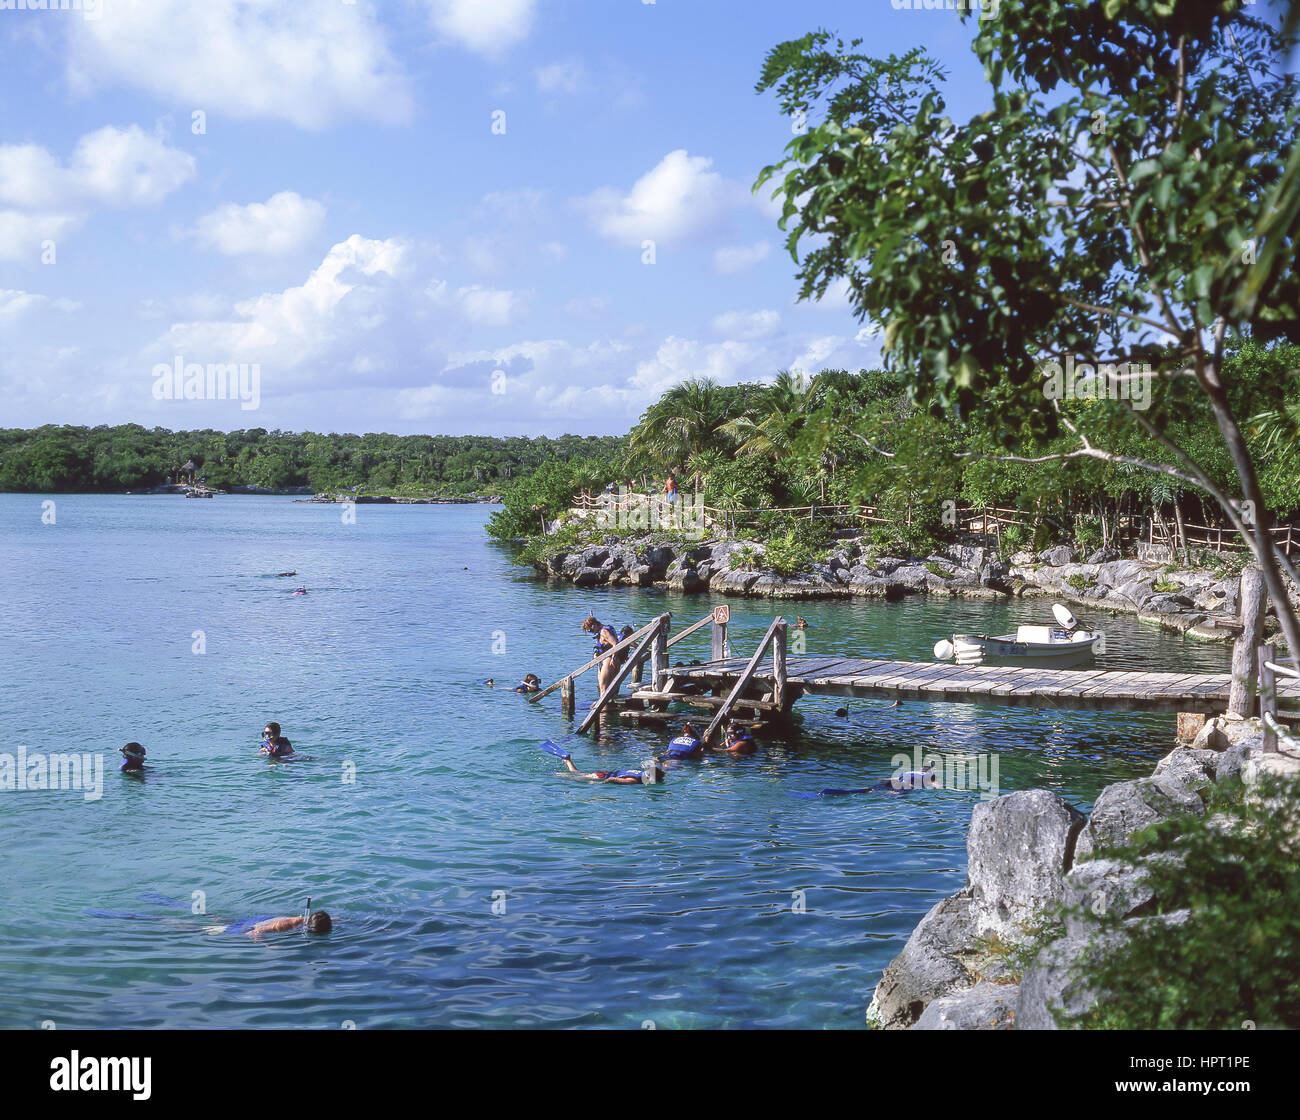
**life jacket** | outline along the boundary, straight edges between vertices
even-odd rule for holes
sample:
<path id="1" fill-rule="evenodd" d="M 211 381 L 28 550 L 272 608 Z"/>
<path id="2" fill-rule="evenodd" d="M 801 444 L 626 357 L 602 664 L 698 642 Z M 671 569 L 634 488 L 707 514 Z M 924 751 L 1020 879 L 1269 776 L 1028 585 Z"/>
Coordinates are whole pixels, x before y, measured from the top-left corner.
<path id="1" fill-rule="evenodd" d="M 673 739 L 670 743 L 667 750 L 668 757 L 679 758 L 688 757 L 698 752 L 701 745 L 699 740 L 687 735 L 682 735 Z"/>

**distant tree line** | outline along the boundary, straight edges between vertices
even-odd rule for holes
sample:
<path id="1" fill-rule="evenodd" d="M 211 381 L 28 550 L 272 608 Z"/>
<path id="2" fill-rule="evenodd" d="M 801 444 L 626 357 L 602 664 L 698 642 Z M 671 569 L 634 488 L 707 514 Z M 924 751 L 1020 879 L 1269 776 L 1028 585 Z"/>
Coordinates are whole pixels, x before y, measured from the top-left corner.
<path id="1" fill-rule="evenodd" d="M 247 485 L 278 489 L 308 485 L 316 493 L 357 489 L 366 493 L 441 495 L 445 496 L 494 495 L 548 463 L 618 454 L 624 441 L 611 436 L 516 437 L 299 433 L 257 428 L 228 432 L 211 430 L 177 431 L 128 424 L 96 427 L 49 425 L 34 429 L 0 429 L 0 491 L 51 492 L 107 492 L 150 488 L 176 479 L 180 469 L 191 459 L 211 488 Z"/>

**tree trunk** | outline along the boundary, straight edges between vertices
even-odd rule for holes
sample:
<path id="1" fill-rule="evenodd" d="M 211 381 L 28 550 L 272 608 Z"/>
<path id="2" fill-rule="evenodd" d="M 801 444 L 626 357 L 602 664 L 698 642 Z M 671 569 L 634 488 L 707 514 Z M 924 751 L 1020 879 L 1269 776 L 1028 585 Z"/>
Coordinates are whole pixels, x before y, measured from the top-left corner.
<path id="1" fill-rule="evenodd" d="M 1227 711 L 1245 717 L 1251 715 L 1254 702 L 1258 670 L 1256 655 L 1261 639 L 1264 613 L 1264 581 L 1261 571 L 1255 568 L 1247 568 L 1242 572 L 1240 584 L 1240 616 L 1243 626 L 1241 635 L 1237 639 L 1233 649 L 1231 673 L 1232 677 Z"/>
<path id="2" fill-rule="evenodd" d="M 1300 657 L 1300 626 L 1289 600 L 1279 567 L 1272 550 L 1268 515 L 1253 463 L 1240 430 L 1231 412 L 1216 362 L 1204 362 L 1197 368 L 1196 376 L 1211 405 L 1219 428 L 1234 462 L 1244 495 L 1254 513 L 1254 525 L 1248 525 L 1247 542 L 1254 551 L 1291 655 Z"/>

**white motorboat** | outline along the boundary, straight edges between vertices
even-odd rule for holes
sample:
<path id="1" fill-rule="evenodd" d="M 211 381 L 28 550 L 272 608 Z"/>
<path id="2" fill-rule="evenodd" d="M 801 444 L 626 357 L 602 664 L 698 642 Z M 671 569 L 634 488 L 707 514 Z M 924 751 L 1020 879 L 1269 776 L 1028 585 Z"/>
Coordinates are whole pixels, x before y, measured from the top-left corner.
<path id="1" fill-rule="evenodd" d="M 1082 627 L 1066 606 L 1058 603 L 1053 605 L 1053 613 L 1059 625 L 1020 625 L 1013 635 L 992 636 L 976 634 L 955 634 L 936 643 L 933 651 L 936 659 L 955 659 L 959 665 L 979 665 L 989 658 L 1011 663 L 1061 667 L 1082 663 L 1105 650 L 1104 632 Z"/>

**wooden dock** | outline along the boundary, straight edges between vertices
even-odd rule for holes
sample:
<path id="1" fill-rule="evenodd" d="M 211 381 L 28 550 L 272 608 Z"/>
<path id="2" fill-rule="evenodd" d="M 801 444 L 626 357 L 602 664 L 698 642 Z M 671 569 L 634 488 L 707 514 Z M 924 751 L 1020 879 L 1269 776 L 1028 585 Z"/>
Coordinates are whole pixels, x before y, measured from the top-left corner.
<path id="1" fill-rule="evenodd" d="M 1022 668 L 985 666 L 965 667 L 946 662 L 916 662 L 805 655 L 786 659 L 787 705 L 805 694 L 930 702 L 993 704 L 1024 707 L 1142 712 L 1224 712 L 1231 684 L 1231 674 L 1197 674 L 1085 669 Z M 713 690 L 733 687 L 748 662 L 734 658 L 671 670 L 677 683 L 695 682 Z M 1300 700 L 1300 681 L 1278 686 L 1279 699 Z M 750 678 L 758 687 L 773 688 L 773 672 L 755 672 Z"/>
<path id="2" fill-rule="evenodd" d="M 836 655 L 790 654 L 787 647 L 787 621 L 776 617 L 749 658 L 727 657 L 728 606 L 721 607 L 670 638 L 671 615 L 663 615 L 530 698 L 533 703 L 559 688 L 565 714 L 574 715 L 574 679 L 612 657 L 618 667 L 576 730 L 580 732 L 599 726 L 602 712 L 617 704 L 623 717 L 651 722 L 668 721 L 667 705 L 675 703 L 704 710 L 711 719 L 701 738 L 711 742 L 734 711 L 757 720 L 781 720 L 805 694 L 903 701 L 984 704 L 1053 709 L 1204 714 L 1227 712 L 1234 674 L 1024 667 L 966 666 L 944 661 L 904 661 Z M 1240 684 L 1253 707 L 1257 691 L 1269 693 L 1268 702 L 1300 706 L 1300 679 L 1262 677 L 1257 690 L 1253 664 L 1241 670 Z M 703 663 L 668 665 L 668 648 L 711 623 L 711 659 Z M 623 702 L 617 700 L 620 684 L 630 678 L 631 695 Z M 641 684 L 642 668 L 649 663 L 649 682 Z M 1272 650 L 1264 649 L 1262 661 L 1268 664 Z"/>

